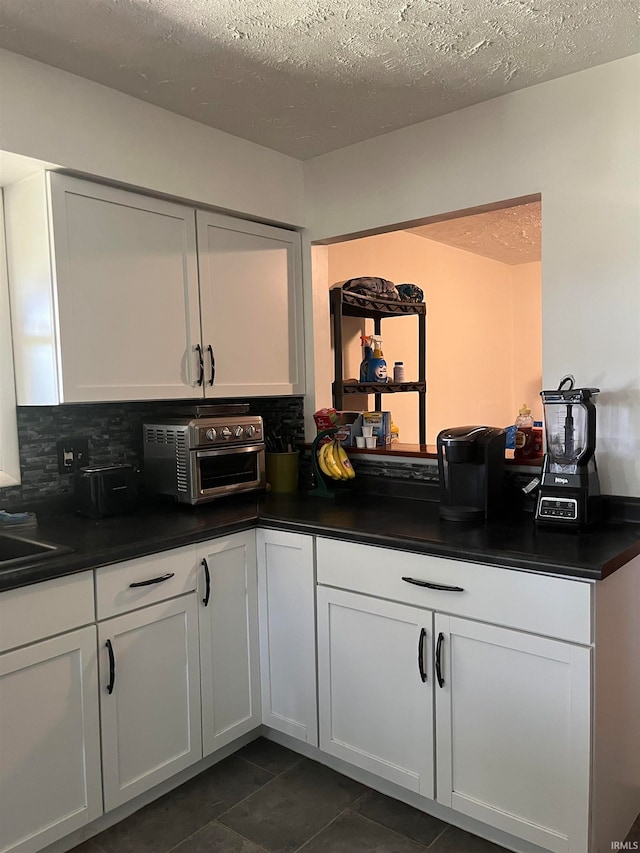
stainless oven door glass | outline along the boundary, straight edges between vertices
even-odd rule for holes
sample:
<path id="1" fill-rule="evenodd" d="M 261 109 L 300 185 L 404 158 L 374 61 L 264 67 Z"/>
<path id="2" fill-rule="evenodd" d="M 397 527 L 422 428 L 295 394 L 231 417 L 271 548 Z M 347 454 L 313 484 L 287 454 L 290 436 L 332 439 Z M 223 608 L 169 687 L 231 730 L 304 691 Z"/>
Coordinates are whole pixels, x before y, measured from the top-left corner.
<path id="1" fill-rule="evenodd" d="M 195 500 L 215 495 L 260 488 L 265 483 L 265 454 L 264 445 L 255 445 L 196 451 L 191 452 L 192 482 L 195 487 L 193 494 Z"/>

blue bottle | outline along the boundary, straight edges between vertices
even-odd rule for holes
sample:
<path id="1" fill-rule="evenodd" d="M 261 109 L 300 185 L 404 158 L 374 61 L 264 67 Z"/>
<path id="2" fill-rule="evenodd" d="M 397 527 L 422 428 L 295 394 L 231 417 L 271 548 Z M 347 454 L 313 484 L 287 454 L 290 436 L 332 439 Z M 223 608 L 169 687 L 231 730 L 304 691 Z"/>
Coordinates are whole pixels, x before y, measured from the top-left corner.
<path id="1" fill-rule="evenodd" d="M 360 375 L 359 373 L 360 382 L 365 382 L 369 381 L 369 366 L 373 353 L 371 345 L 371 336 L 361 336 L 361 345 L 363 349 L 363 358 L 360 365 Z"/>
<path id="2" fill-rule="evenodd" d="M 388 382 L 387 368 L 387 364 L 382 351 L 382 340 L 372 335 L 373 349 L 373 355 L 369 361 L 368 381 L 384 383 Z"/>

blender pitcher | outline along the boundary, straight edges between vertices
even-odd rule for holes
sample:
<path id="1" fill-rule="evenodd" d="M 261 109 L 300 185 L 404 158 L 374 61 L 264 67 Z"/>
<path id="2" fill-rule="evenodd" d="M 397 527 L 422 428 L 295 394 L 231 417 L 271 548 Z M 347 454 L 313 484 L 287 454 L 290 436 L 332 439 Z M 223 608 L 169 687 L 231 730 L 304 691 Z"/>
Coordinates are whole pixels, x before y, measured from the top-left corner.
<path id="1" fill-rule="evenodd" d="M 599 503 L 600 489 L 595 457 L 596 435 L 596 409 L 593 401 L 599 392 L 598 388 L 574 388 L 574 376 L 566 376 L 556 391 L 541 391 L 544 407 L 546 450 L 542 471 L 542 479 L 536 511 L 536 522 L 545 524 L 579 526 L 587 524 L 595 519 Z"/>

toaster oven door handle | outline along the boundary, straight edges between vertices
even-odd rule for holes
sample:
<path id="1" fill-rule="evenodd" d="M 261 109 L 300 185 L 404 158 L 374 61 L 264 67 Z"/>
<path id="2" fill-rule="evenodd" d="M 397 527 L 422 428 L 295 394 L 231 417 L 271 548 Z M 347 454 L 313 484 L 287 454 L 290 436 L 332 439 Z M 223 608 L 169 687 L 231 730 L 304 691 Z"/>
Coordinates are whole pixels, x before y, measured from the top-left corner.
<path id="1" fill-rule="evenodd" d="M 176 573 L 170 572 L 164 575 L 157 577 L 138 582 L 131 583 L 129 588 L 135 588 L 147 586 L 163 582 L 173 577 Z"/>
<path id="2" fill-rule="evenodd" d="M 257 445 L 239 446 L 232 446 L 216 448 L 216 449 L 196 451 L 195 454 L 196 459 L 209 458 L 220 455 L 231 454 L 260 452 L 264 450 L 264 444 L 255 444 Z"/>

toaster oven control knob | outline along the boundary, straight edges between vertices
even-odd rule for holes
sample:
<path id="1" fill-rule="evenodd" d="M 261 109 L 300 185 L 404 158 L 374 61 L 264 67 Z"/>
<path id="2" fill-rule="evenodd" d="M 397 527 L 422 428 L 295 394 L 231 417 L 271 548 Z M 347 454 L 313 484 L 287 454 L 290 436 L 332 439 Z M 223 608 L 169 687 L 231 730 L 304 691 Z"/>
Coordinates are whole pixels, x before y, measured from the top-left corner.
<path id="1" fill-rule="evenodd" d="M 211 441 L 215 441 L 215 440 L 217 436 L 217 432 L 214 428 L 210 428 L 206 430 L 206 437 Z"/>
<path id="2" fill-rule="evenodd" d="M 252 438 L 255 434 L 256 430 L 255 426 L 254 426 L 250 424 L 246 428 L 245 432 L 246 432 L 247 437 Z"/>
<path id="3" fill-rule="evenodd" d="M 236 426 L 233 431 L 234 437 L 238 438 L 242 437 L 244 431 L 242 426 Z"/>
<path id="4" fill-rule="evenodd" d="M 220 433 L 222 437 L 226 440 L 230 438 L 232 434 L 230 429 L 228 429 L 230 428 L 226 426 L 224 427 L 223 427 Z"/>

